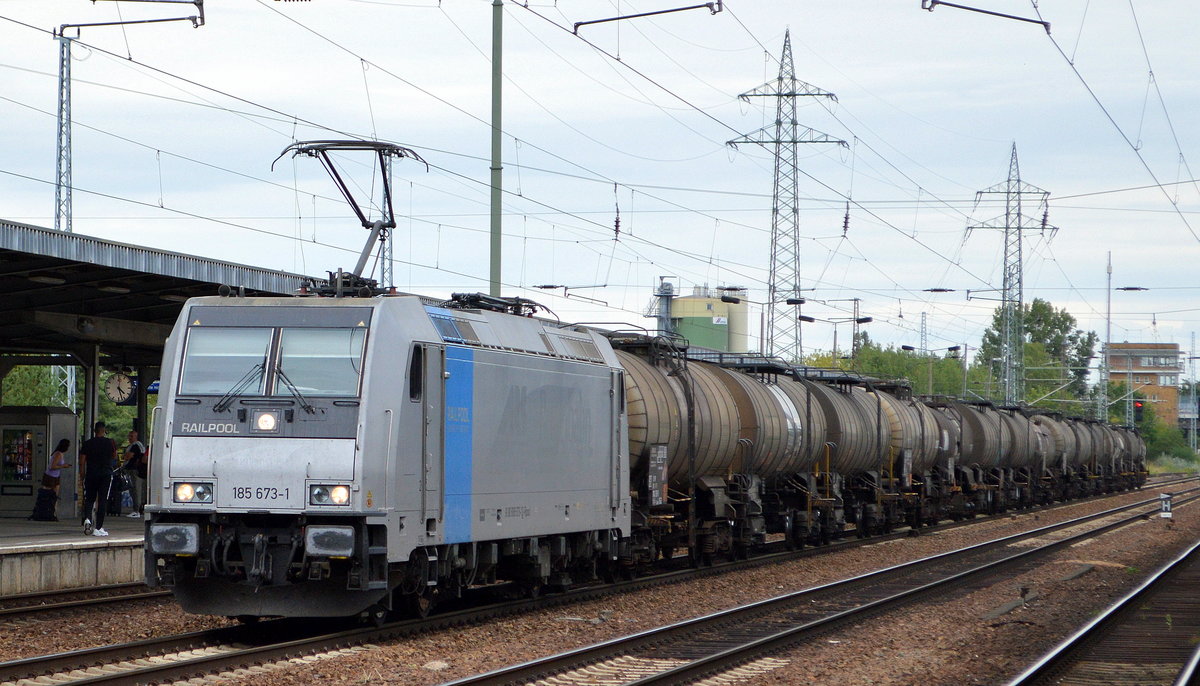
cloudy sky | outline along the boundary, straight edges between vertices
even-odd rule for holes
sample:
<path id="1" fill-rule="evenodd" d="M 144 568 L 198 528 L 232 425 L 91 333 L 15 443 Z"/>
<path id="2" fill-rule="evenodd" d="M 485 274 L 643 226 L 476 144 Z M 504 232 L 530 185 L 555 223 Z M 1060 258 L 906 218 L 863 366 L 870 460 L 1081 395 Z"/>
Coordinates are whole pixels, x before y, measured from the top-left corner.
<path id="1" fill-rule="evenodd" d="M 773 154 L 762 146 L 725 144 L 772 122 L 774 111 L 736 97 L 775 77 L 785 31 L 790 29 L 797 78 L 837 95 L 837 101 L 804 99 L 799 122 L 848 145 L 804 145 L 800 151 L 801 276 L 811 300 L 804 314 L 837 319 L 857 297 L 873 338 L 898 345 L 919 345 L 920 314 L 927 312 L 930 348 L 976 341 L 990 319 L 1002 278 L 1002 232 L 966 228 L 1004 219 L 1000 195 L 976 203 L 976 192 L 1006 180 L 1015 143 L 1023 181 L 1050 192 L 1049 231 L 1025 232 L 1025 299 L 1049 299 L 1104 336 L 1106 255 L 1112 252 L 1113 286 L 1143 286 L 1148 291 L 1113 294 L 1113 339 L 1178 342 L 1186 349 L 1200 321 L 1194 266 L 1200 257 L 1200 150 L 1200 63 L 1191 47 L 1200 12 L 1193 3 L 1060 1 L 1039 8 L 1028 2 L 988 0 L 977 7 L 1050 22 L 1050 27 L 942 6 L 929 13 L 915 0 L 825 2 L 733 0 L 717 15 L 702 9 L 572 29 L 575 22 L 684 6 L 658 0 L 547 0 L 504 6 L 504 291 L 541 300 L 564 320 L 648 323 L 642 316 L 659 276 L 670 276 L 685 292 L 698 285 L 748 287 L 752 301 L 767 299 Z M 305 274 L 352 266 L 366 236 L 316 160 L 276 156 L 295 140 L 363 137 L 402 143 L 430 164 L 395 162 L 395 286 L 431 295 L 487 289 L 491 4 L 485 0 L 209 0 L 203 28 L 186 22 L 81 28 L 72 52 L 75 232 Z M 49 32 L 60 25 L 194 15 L 191 4 L 0 0 L 0 217 L 42 226 L 53 226 L 58 45 Z M 344 155 L 338 160 L 360 199 L 379 201 L 378 174 L 367 157 Z M 831 325 L 805 325 L 805 349 L 831 348 Z M 569 292 L 532 290 L 540 284 L 566 285 Z"/>

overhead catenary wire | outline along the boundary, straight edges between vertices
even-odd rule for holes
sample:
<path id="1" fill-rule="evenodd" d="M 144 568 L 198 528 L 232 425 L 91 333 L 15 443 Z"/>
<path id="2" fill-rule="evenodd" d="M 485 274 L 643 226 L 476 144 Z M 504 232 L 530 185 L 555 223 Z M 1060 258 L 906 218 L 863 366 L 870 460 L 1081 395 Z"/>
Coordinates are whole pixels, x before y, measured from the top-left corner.
<path id="1" fill-rule="evenodd" d="M 565 207 L 561 210 L 557 210 L 548 214 L 556 214 L 559 212 L 567 212 L 569 216 L 586 216 L 587 212 L 576 211 L 569 207 Z M 714 210 L 717 214 L 712 216 L 718 217 L 714 221 L 728 222 L 728 218 L 722 214 L 722 211 Z M 871 200 L 861 199 L 855 203 L 874 207 L 876 206 Z M 659 211 L 652 208 L 645 208 L 645 212 L 650 212 Z M 920 193 L 919 186 L 914 185 L 914 188 L 918 189 L 917 192 Z M 558 205 L 561 207 L 561 203 L 550 203 Z M 681 209 L 680 212 L 689 211 L 685 209 Z M 603 181 L 598 179 L 595 181 L 603 183 Z M 711 254 L 706 257 L 712 258 Z M 475 185 L 473 181 L 471 185 Z M 314 219 L 316 214 L 314 211 Z"/>
<path id="2" fill-rule="evenodd" d="M 285 113 L 280 111 L 254 102 L 242 97 L 233 95 L 226 92 L 220 89 L 211 88 L 197 82 L 181 77 L 177 77 L 186 82 L 199 87 L 208 89 L 212 91 L 227 97 L 232 97 L 242 102 L 256 106 L 262 107 L 267 110 L 285 116 L 289 116 Z M 282 16 L 308 31 L 313 33 L 321 37 L 325 40 L 331 42 L 332 44 L 354 56 L 358 57 L 360 60 L 364 58 L 356 53 L 325 37 L 309 28 L 305 26 L 301 23 L 291 18 L 281 14 L 280 16 Z M 425 90 L 418 87 L 410 83 L 411 82 L 396 75 L 389 70 L 383 69 L 384 72 L 396 78 L 402 82 L 414 87 L 423 92 L 440 101 L 445 102 L 443 100 Z M 339 133 L 343 135 L 347 135 L 346 132 L 309 121 L 305 119 L 296 117 L 295 118 L 293 114 L 293 118 L 298 120 L 303 121 L 307 124 L 315 127 L 322 128 Z M 733 128 L 721 122 L 714 117 L 713 117 L 702 110 L 695 108 L 699 111 L 706 116 L 716 121 L 726 128 L 732 131 Z M 176 76 L 169 73 L 147 65 L 142 65 L 142 63 L 134 61 L 136 63 L 142 66 L 145 66 L 159 73 L 169 76 L 175 77 Z M 559 159 L 575 166 L 579 166 L 578 165 L 552 153 L 548 153 L 548 151 L 542 150 L 542 151 L 552 155 L 557 159 Z M 877 215 L 873 215 L 875 216 L 889 226 L 894 230 L 898 232 L 903 233 L 903 231 L 878 217 Z M 31 26 L 18 21 L 9 19 L 11 21 L 40 31 L 42 30 Z M 481 121 L 479 118 L 469 114 L 459 108 L 455 107 L 458 110 L 477 120 Z M 931 253 L 940 257 L 940 254 L 936 251 L 931 249 L 927 246 L 925 246 Z M 278 10 L 265 6 L 269 9 L 278 14 L 279 14 Z M 834 190 L 822 182 L 818 181 L 820 183 L 828 189 Z M 661 84 L 658 84 L 651 79 L 647 79 L 653 83 L 661 87 Z M 101 52 L 106 53 L 108 52 L 103 50 L 104 49 L 95 48 Z M 816 180 L 815 178 L 805 172 L 805 175 Z M 627 68 L 631 68 L 626 64 L 621 65 Z M 634 69 L 633 71 L 640 75 L 641 73 Z M 535 12 L 534 12 L 538 16 L 543 16 Z M 663 88 L 669 92 L 669 89 Z M 686 103 L 690 106 L 691 106 L 691 103 Z M 3 18 L 8 19 L 7 17 L 0 17 Z M 859 203 L 855 203 L 857 207 Z M 602 53 L 606 51 L 601 50 Z M 527 6 L 526 9 L 530 9 Z M 549 22 L 552 24 L 554 22 Z M 453 107 L 453 105 L 449 105 Z"/>
<path id="3" fill-rule="evenodd" d="M 1155 182 L 1155 186 L 1161 190 L 1170 204 L 1176 209 L 1176 213 L 1195 242 L 1200 243 L 1200 236 L 1192 226 L 1185 215 L 1180 211 L 1178 205 L 1165 190 L 1165 186 L 1151 167 L 1139 148 L 1129 137 L 1094 90 L 1075 64 L 1067 55 L 1056 39 L 1047 32 L 1048 38 L 1053 46 L 1067 63 L 1070 69 L 1099 108 L 1137 158 L 1145 170 Z M 1031 0 L 1033 8 L 1039 19 L 1043 18 L 1036 0 Z"/>

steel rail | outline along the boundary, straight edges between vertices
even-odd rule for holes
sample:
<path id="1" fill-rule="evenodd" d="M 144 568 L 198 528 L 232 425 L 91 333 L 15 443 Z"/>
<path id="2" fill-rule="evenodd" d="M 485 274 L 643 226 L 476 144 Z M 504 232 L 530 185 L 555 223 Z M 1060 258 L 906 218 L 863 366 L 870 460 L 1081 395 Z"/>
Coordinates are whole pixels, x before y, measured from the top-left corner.
<path id="1" fill-rule="evenodd" d="M 1062 548 L 1124 526 L 1145 518 L 1144 512 L 1056 541 L 954 574 L 942 580 L 919 586 L 879 600 L 745 644 L 628 684 L 628 686 L 662 686 L 668 684 L 682 684 L 735 667 L 757 657 L 783 649 L 813 633 L 901 606 L 935 591 L 952 590 L 972 578 L 997 572 Z M 1193 496 L 1178 505 L 1197 500 L 1200 496 Z M 1095 519 L 1100 517 L 1087 517 L 1079 519 Z M 1065 527 L 1052 525 L 1056 529 Z"/>
<path id="2" fill-rule="evenodd" d="M 37 591 L 26 593 L 4 595 L 0 596 L 0 603 L 16 601 L 29 603 L 44 599 L 55 599 L 73 593 L 120 591 L 138 587 L 146 587 L 143 582 L 128 582 L 127 583 L 107 584 L 91 587 L 85 587 L 66 589 L 59 589 L 47 591 Z"/>
<path id="3" fill-rule="evenodd" d="M 48 602 L 34 603 L 0 608 L 0 617 L 6 617 L 39 614 L 45 612 L 109 604 L 126 601 L 159 598 L 172 595 L 170 591 L 161 590 L 157 591 L 146 590 L 141 592 L 125 593 L 69 600 L 53 600 L 53 598 L 71 595 L 71 593 L 47 594 L 37 594 L 47 598 Z M 95 589 L 81 591 L 77 590 L 74 594 L 94 592 Z M 136 583 L 128 586 L 144 586 L 144 584 Z"/>
<path id="4" fill-rule="evenodd" d="M 1194 649 L 1190 658 L 1171 686 L 1196 686 L 1200 685 L 1200 644 Z"/>
<path id="5" fill-rule="evenodd" d="M 864 539 L 848 539 L 838 544 L 777 553 L 700 569 L 683 569 L 602 586 L 580 588 L 564 593 L 449 612 L 422 620 L 410 619 L 375 628 L 356 627 L 350 630 L 305 637 L 302 631 L 290 628 L 298 622 L 290 620 L 275 620 L 250 627 L 232 627 L 140 641 L 127 644 L 97 647 L 0 663 L 0 682 L 63 673 L 103 663 L 122 662 L 233 643 L 252 644 L 266 633 L 297 631 L 287 639 L 270 645 L 252 646 L 220 656 L 223 662 L 253 664 L 316 651 L 334 650 L 351 645 L 383 640 L 483 621 L 488 619 L 599 598 L 612 594 L 668 584 L 821 554 L 830 550 L 845 549 L 901 538 L 911 533 L 901 532 Z M 125 677 L 146 681 L 188 678 L 213 671 L 214 657 L 160 664 L 149 677 L 147 669 L 96 677 L 78 683 L 134 683 Z M 943 530 L 993 520 L 1007 514 L 925 528 L 921 531 Z M 1157 503 L 1155 497 L 1088 516 L 1092 518 Z M 1072 525 L 1066 522 L 1037 530 Z M 1028 532 L 1014 537 L 1034 535 Z M 1084 501 L 1071 501 L 1068 506 Z"/>
<path id="6" fill-rule="evenodd" d="M 780 608 L 802 604 L 817 596 L 831 595 L 858 586 L 881 583 L 884 579 L 1038 536 L 1158 503 L 1156 498 L 1115 508 L 890 567 L 855 577 L 799 591 L 574 650 L 451 682 L 444 686 L 495 686 L 524 682 L 588 665 L 654 645 L 692 635 L 715 626 L 741 622 Z M 866 611 L 880 611 L 905 600 L 937 589 L 948 583 L 957 583 L 1003 564 L 1013 564 L 1037 554 L 1043 554 L 1060 546 L 1122 526 L 1145 517 L 1145 511 L 1135 515 L 1062 540 L 960 573 L 933 584 L 929 584 L 803 625 L 744 646 L 717 654 L 633 683 L 639 684 L 682 683 L 745 661 L 758 654 L 797 640 L 806 634 L 835 622 L 861 619 Z M 745 654 L 739 652 L 747 649 L 754 652 Z"/>
<path id="7" fill-rule="evenodd" d="M 1105 670 L 1105 683 L 1147 683 L 1151 680 L 1147 671 L 1157 665 L 1156 675 L 1166 664 L 1174 664 L 1181 675 L 1175 683 L 1187 683 L 1193 677 L 1200 650 L 1190 651 L 1187 639 L 1195 637 L 1173 635 L 1174 621 L 1170 627 L 1165 623 L 1149 633 L 1145 629 L 1145 617 L 1156 617 L 1165 610 L 1156 604 L 1157 597 L 1175 592 L 1194 597 L 1194 586 L 1200 567 L 1200 542 L 1196 542 L 1172 561 L 1164 565 L 1132 591 L 1108 608 L 1104 612 L 1059 644 L 1011 682 L 1008 686 L 1029 686 L 1054 683 L 1074 669 L 1084 667 L 1088 657 L 1101 647 L 1101 642 L 1132 624 L 1139 624 L 1136 638 L 1122 642 L 1119 648 L 1107 646 L 1103 660 L 1107 665 L 1120 664 L 1125 654 L 1143 657 L 1137 664 L 1137 680 L 1125 682 L 1121 679 L 1125 670 Z M 1178 627 L 1181 631 L 1191 633 L 1200 619 L 1194 607 L 1177 607 L 1179 617 L 1191 625 Z"/>

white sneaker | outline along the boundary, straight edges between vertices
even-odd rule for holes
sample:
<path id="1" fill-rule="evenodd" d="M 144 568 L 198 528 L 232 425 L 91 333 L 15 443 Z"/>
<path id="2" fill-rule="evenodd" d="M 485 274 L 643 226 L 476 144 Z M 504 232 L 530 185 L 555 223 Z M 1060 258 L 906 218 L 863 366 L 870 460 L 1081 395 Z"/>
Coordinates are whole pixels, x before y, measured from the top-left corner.
<path id="1" fill-rule="evenodd" d="M 93 533 L 94 536 L 99 537 L 105 537 L 110 534 L 103 528 L 97 528 Z"/>
<path id="2" fill-rule="evenodd" d="M 93 525 L 91 519 L 85 519 L 83 525 L 85 535 L 91 535 L 94 531 Z"/>
<path id="3" fill-rule="evenodd" d="M 131 518 L 139 518 L 142 516 L 136 511 L 135 511 L 126 515 L 126 517 Z"/>

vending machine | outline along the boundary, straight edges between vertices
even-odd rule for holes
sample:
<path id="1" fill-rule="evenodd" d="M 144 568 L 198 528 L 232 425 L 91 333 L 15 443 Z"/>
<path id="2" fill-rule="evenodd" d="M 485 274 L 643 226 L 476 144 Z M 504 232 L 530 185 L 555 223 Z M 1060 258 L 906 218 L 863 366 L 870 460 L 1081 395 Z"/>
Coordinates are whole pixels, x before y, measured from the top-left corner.
<path id="1" fill-rule="evenodd" d="M 60 407 L 0 407 L 0 514 L 9 516 L 31 514 L 51 453 L 61 438 L 72 441 L 66 457 L 72 467 L 62 472 L 57 513 L 59 519 L 68 519 L 77 515 L 76 500 L 78 433 L 77 416 L 68 409 Z"/>

